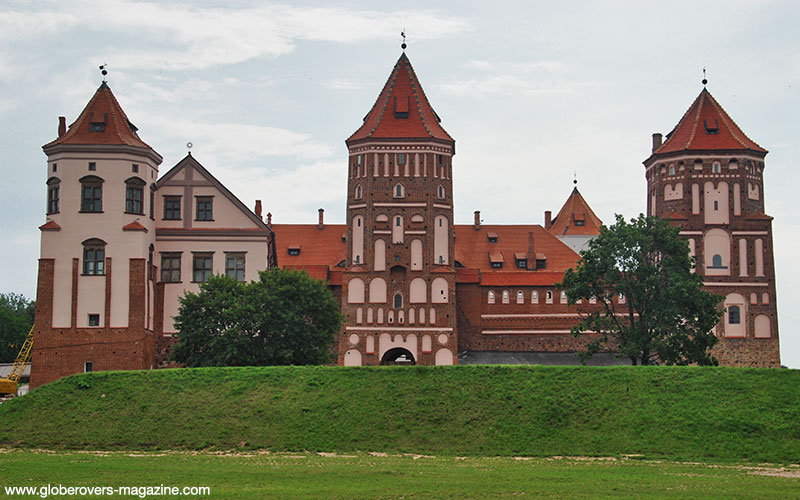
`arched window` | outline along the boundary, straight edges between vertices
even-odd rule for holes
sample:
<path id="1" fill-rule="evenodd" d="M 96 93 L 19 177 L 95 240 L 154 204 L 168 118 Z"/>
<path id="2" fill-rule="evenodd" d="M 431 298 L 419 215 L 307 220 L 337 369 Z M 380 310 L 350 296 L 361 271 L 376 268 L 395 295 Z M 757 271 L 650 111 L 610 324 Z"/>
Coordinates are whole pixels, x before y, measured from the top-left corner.
<path id="1" fill-rule="evenodd" d="M 561 291 L 560 294 L 560 301 L 563 305 L 563 303 L 567 303 L 567 295 L 565 291 Z"/>
<path id="2" fill-rule="evenodd" d="M 552 291 L 551 290 L 547 290 L 546 295 L 546 299 L 547 303 L 552 303 L 553 297 Z"/>
<path id="3" fill-rule="evenodd" d="M 406 155 L 403 153 L 398 153 L 397 156 L 397 163 L 402 166 L 405 165 L 406 161 Z"/>
<path id="4" fill-rule="evenodd" d="M 721 255 L 718 254 L 714 254 L 712 258 L 712 265 L 711 267 L 717 268 L 721 268 L 723 267 L 723 263 Z"/>
<path id="5" fill-rule="evenodd" d="M 495 302 L 495 295 L 494 291 L 490 290 L 488 293 L 488 303 L 490 304 L 494 304 Z"/>
<path id="6" fill-rule="evenodd" d="M 397 292 L 394 296 L 393 302 L 394 306 L 395 309 L 399 309 L 403 307 L 403 298 L 401 293 Z"/>
<path id="7" fill-rule="evenodd" d="M 405 190 L 402 184 L 396 184 L 394 188 L 393 193 L 395 198 L 403 198 L 405 194 Z"/>
<path id="8" fill-rule="evenodd" d="M 539 299 L 538 298 L 538 291 L 534 290 L 533 290 L 531 294 L 531 303 L 538 303 Z"/>
<path id="9" fill-rule="evenodd" d="M 438 185 L 438 198 L 440 199 L 444 199 L 445 197 L 445 191 L 444 187 L 440 185 L 439 187 Z"/>
<path id="10" fill-rule="evenodd" d="M 51 177 L 47 182 L 48 189 L 47 208 L 47 214 L 53 214 L 59 212 L 60 187 L 60 179 L 55 177 Z"/>
<path id="11" fill-rule="evenodd" d="M 524 293 L 522 290 L 518 290 L 517 293 L 517 302 L 518 304 L 522 304 L 524 301 Z"/>
<path id="12" fill-rule="evenodd" d="M 146 182 L 137 177 L 131 177 L 125 181 L 126 185 L 126 192 L 125 213 L 143 215 L 143 188 Z"/>
<path id="13" fill-rule="evenodd" d="M 104 275 L 104 263 L 105 255 L 104 250 L 106 242 L 97 238 L 93 238 L 83 241 L 83 257 L 84 258 L 83 271 L 83 275 Z"/>
<path id="14" fill-rule="evenodd" d="M 362 197 L 362 187 L 359 185 L 357 185 L 355 189 L 355 199 L 361 199 Z"/>
<path id="15" fill-rule="evenodd" d="M 670 165 L 669 168 L 669 174 L 670 176 L 674 176 L 675 174 L 675 167 L 674 165 Z"/>
<path id="16" fill-rule="evenodd" d="M 155 221 L 155 193 L 157 188 L 155 183 L 150 184 L 149 208 L 150 219 Z"/>
<path id="17" fill-rule="evenodd" d="M 98 176 L 88 175 L 81 178 L 79 182 L 81 183 L 81 212 L 94 213 L 102 212 L 102 188 L 104 180 Z"/>
<path id="18" fill-rule="evenodd" d="M 741 324 L 740 306 L 729 306 L 728 311 L 728 324 L 732 325 Z"/>
<path id="19" fill-rule="evenodd" d="M 502 303 L 507 304 L 510 302 L 510 295 L 508 290 L 503 290 L 502 295 Z"/>

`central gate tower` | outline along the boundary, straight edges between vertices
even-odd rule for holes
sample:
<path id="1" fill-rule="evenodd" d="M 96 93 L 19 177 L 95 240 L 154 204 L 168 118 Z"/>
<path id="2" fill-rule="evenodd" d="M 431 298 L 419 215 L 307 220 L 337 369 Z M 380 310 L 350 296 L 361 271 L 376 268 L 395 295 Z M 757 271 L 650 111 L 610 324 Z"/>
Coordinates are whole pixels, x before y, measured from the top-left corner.
<path id="1" fill-rule="evenodd" d="M 455 142 L 440 124 L 440 119 L 429 102 L 407 56 L 402 53 L 379 96 L 358 130 L 347 139 L 348 161 L 347 239 L 347 251 L 343 274 L 342 309 L 344 324 L 339 341 L 339 365 L 407 364 L 450 365 L 457 361 L 452 171 Z"/>

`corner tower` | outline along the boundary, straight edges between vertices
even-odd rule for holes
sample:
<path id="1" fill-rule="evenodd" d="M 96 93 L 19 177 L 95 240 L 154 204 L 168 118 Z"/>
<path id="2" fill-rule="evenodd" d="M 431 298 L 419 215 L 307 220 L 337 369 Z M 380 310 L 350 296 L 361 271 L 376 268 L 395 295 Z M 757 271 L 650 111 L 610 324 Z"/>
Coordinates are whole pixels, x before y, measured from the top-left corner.
<path id="1" fill-rule="evenodd" d="M 408 364 L 447 365 L 456 363 L 457 346 L 455 288 L 452 173 L 452 158 L 455 153 L 455 141 L 443 128 L 404 52 L 396 63 L 386 83 L 360 128 L 348 138 L 347 251 L 343 276 L 342 311 L 345 323 L 339 343 L 339 363 L 345 365 Z"/>
<path id="2" fill-rule="evenodd" d="M 153 318 L 154 300 L 153 254 L 155 237 L 154 204 L 156 181 L 162 157 L 138 136 L 137 129 L 127 117 L 105 80 L 68 130 L 64 116 L 59 119 L 58 138 L 45 145 L 47 190 L 46 222 L 41 227 L 41 257 L 39 261 L 34 344 L 32 359 L 31 388 L 64 376 L 85 371 L 152 368 L 154 352 Z"/>
<path id="3" fill-rule="evenodd" d="M 747 137 L 705 87 L 663 143 L 661 134 L 653 134 L 653 152 L 644 162 L 648 187 L 648 214 L 668 219 L 681 228 L 681 235 L 688 240 L 690 251 L 697 259 L 696 272 L 702 275 L 707 290 L 724 298 L 725 315 L 715 329 L 720 341 L 713 351 L 721 364 L 740 366 L 780 366 L 775 279 L 772 238 L 771 217 L 765 214 L 763 175 L 766 150 Z"/>

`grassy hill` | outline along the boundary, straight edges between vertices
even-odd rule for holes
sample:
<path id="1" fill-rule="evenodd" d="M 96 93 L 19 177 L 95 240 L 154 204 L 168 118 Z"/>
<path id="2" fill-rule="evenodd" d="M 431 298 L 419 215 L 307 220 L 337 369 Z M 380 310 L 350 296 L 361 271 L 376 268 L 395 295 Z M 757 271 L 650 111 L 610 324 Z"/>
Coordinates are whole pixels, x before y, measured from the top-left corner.
<path id="1" fill-rule="evenodd" d="M 23 397 L 0 404 L 0 445 L 48 448 L 121 449 L 161 449 L 248 448 L 345 452 L 358 450 L 453 455 L 602 455 L 643 454 L 650 457 L 785 462 L 800 461 L 800 370 L 675 367 L 569 367 L 459 366 L 455 367 L 267 367 L 186 369 L 95 373 L 72 376 L 40 388 Z"/>

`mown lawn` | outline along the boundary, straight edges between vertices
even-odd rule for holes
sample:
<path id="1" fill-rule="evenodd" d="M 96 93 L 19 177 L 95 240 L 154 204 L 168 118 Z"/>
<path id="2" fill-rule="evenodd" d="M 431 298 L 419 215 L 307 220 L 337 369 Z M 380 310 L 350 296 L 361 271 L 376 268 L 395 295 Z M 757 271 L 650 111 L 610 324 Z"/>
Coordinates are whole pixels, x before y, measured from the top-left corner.
<path id="1" fill-rule="evenodd" d="M 28 395 L 0 404 L 0 446 L 57 449 L 152 450 L 166 449 L 203 450 L 242 450 L 417 453 L 437 455 L 499 456 L 608 455 L 642 454 L 651 459 L 800 463 L 800 370 L 675 367 L 611 367 L 476 366 L 420 367 L 267 367 L 155 370 L 131 372 L 102 372 L 72 376 L 32 391 Z"/>
<path id="2" fill-rule="evenodd" d="M 41 452 L 1 450 L 0 455 L 0 488 L 6 497 L 5 487 L 54 485 L 73 486 L 209 486 L 212 494 L 206 498 L 235 499 L 392 499 L 396 498 L 445 499 L 484 499 L 505 497 L 594 499 L 599 498 L 742 498 L 797 498 L 800 487 L 800 466 L 777 466 L 671 462 L 623 458 L 529 458 L 443 457 L 400 455 L 381 456 L 366 454 L 324 456 L 306 453 L 215 454 L 207 452 L 132 453 L 128 452 Z M 132 498 L 119 496 L 101 498 Z"/>

